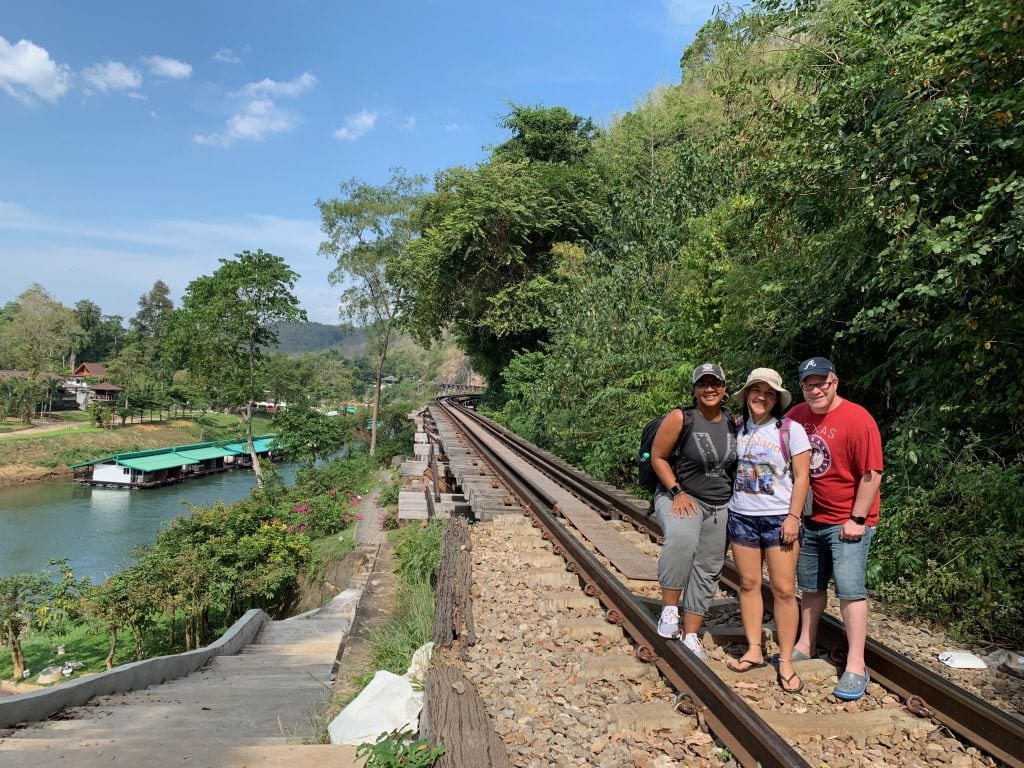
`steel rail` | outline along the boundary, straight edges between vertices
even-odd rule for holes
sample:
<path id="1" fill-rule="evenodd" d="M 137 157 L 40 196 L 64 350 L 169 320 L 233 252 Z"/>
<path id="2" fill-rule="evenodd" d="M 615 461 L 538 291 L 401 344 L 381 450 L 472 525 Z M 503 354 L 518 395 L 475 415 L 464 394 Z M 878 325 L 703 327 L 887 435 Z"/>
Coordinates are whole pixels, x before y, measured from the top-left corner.
<path id="1" fill-rule="evenodd" d="M 873 680 L 902 698 L 913 713 L 934 718 L 962 738 L 1013 768 L 1024 768 L 1024 721 L 1010 715 L 907 657 L 868 637 L 865 649 L 865 660 Z M 609 507 L 661 540 L 662 532 L 658 523 L 615 496 L 594 486 L 591 479 L 574 467 L 558 459 L 554 464 L 561 477 L 574 492 L 583 487 L 581 497 L 589 503 Z M 824 614 L 819 625 L 818 643 L 831 653 L 841 652 L 847 647 L 843 622 Z M 504 427 L 476 414 L 492 431 L 514 442 L 518 447 L 548 464 L 543 451 Z M 739 592 L 739 576 L 732 562 L 727 560 L 721 579 L 732 590 Z M 770 588 L 766 582 L 762 589 L 765 605 L 771 606 L 772 597 Z M 645 600 L 649 611 L 656 601 Z"/>
<path id="2" fill-rule="evenodd" d="M 810 766 L 796 750 L 777 733 L 741 698 L 704 664 L 680 644 L 668 641 L 657 635 L 656 625 L 646 607 L 585 548 L 556 518 L 553 507 L 555 500 L 533 487 L 529 477 L 506 465 L 490 446 L 473 432 L 464 408 L 450 408 L 442 403 L 465 440 L 485 459 L 520 499 L 543 532 L 544 538 L 552 541 L 556 553 L 567 559 L 567 568 L 583 580 L 586 594 L 597 598 L 607 607 L 606 617 L 610 622 L 621 625 L 638 645 L 637 656 L 642 660 L 654 663 L 678 690 L 685 690 L 704 706 L 704 713 L 713 730 L 742 765 L 787 768 Z"/>

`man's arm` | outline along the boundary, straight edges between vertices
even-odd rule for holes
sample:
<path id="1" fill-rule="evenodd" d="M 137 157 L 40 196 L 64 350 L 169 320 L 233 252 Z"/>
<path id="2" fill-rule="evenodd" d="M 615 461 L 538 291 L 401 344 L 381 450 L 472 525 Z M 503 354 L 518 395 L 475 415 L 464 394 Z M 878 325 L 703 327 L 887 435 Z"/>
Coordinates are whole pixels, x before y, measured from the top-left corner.
<path id="1" fill-rule="evenodd" d="M 875 470 L 870 470 L 859 479 L 853 506 L 851 510 L 851 517 L 843 525 L 840 538 L 848 540 L 858 540 L 864 535 L 865 524 L 854 523 L 853 518 L 866 518 L 870 511 L 879 493 L 882 473 Z"/>

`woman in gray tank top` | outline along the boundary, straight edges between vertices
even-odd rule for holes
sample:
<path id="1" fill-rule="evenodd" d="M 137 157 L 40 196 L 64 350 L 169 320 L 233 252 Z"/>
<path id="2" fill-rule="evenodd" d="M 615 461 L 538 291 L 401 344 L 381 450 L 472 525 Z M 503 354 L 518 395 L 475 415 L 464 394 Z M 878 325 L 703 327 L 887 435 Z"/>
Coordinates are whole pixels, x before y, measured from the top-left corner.
<path id="1" fill-rule="evenodd" d="M 724 561 L 728 503 L 731 496 L 736 463 L 736 429 L 728 410 L 723 407 L 726 397 L 726 377 L 720 365 L 708 363 L 697 366 L 692 375 L 693 407 L 673 410 L 662 421 L 652 445 L 651 465 L 659 479 L 654 501 L 655 515 L 664 532 L 664 543 L 659 560 L 658 573 L 663 605 L 658 630 L 661 637 L 681 639 L 684 645 L 702 660 L 708 659 L 698 635 L 708 606 L 716 590 Z M 683 598 L 683 615 L 680 621 L 679 602 Z"/>

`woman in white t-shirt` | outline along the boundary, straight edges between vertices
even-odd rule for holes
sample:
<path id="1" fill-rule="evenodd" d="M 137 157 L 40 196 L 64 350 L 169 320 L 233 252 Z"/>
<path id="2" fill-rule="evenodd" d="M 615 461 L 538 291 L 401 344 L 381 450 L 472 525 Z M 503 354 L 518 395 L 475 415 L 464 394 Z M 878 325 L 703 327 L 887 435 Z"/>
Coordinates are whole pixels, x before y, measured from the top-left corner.
<path id="1" fill-rule="evenodd" d="M 743 404 L 744 422 L 737 439 L 738 465 L 729 509 L 728 534 L 741 583 L 740 608 L 748 649 L 739 659 L 728 663 L 730 670 L 742 672 L 766 666 L 761 643 L 763 614 L 761 591 L 762 567 L 766 561 L 772 591 L 779 646 L 778 682 L 784 692 L 795 693 L 803 689 L 803 682 L 793 669 L 793 647 L 796 640 L 799 618 L 795 589 L 795 575 L 802 529 L 801 516 L 809 486 L 810 444 L 803 426 L 781 416 L 793 398 L 783 386 L 780 374 L 771 368 L 758 368 L 752 371 L 736 396 Z"/>

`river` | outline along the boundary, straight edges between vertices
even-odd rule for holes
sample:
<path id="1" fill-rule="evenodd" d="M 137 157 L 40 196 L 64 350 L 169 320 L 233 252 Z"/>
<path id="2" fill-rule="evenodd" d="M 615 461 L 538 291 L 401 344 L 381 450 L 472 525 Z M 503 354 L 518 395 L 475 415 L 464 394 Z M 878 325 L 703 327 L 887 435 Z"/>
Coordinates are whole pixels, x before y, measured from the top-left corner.
<path id="1" fill-rule="evenodd" d="M 67 558 L 77 578 L 87 576 L 96 583 L 130 561 L 130 552 L 136 545 L 152 543 L 164 523 L 188 511 L 186 503 L 205 507 L 219 501 L 230 503 L 245 497 L 255 485 L 255 477 L 251 470 L 237 469 L 158 488 L 126 490 L 81 486 L 72 482 L 32 484 L 0 489 L 0 577 L 22 572 L 39 572 L 52 559 Z M 288 465 L 277 465 L 283 480 L 290 484 L 293 479 L 293 468 Z"/>

